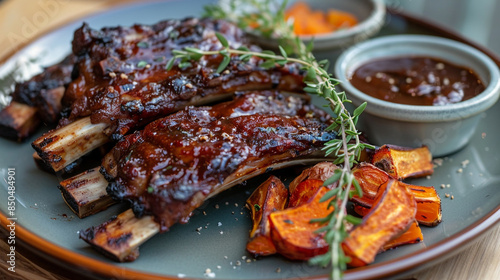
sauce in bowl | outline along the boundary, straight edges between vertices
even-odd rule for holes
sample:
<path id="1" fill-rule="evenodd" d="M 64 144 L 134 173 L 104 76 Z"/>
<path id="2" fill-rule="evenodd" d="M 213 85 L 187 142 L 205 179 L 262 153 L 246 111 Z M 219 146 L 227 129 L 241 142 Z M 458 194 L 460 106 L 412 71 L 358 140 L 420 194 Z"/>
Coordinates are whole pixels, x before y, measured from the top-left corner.
<path id="1" fill-rule="evenodd" d="M 359 90 L 373 97 L 395 103 L 414 105 L 434 105 L 438 106 L 455 103 L 469 99 L 481 93 L 485 88 L 484 84 L 472 70 L 461 66 L 454 65 L 445 61 L 429 57 L 410 57 L 398 57 L 375 60 L 364 64 L 355 70 L 350 80 L 351 84 Z"/>

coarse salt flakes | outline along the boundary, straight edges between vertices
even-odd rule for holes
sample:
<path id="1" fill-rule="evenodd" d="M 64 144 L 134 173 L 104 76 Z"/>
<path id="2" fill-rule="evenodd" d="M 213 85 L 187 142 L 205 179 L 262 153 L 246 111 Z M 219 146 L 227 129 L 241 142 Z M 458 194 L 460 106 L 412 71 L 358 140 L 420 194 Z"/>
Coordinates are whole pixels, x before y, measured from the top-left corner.
<path id="1" fill-rule="evenodd" d="M 208 278 L 215 278 L 216 276 L 217 275 L 213 272 L 212 272 L 210 268 L 207 268 L 205 271 L 204 276 Z"/>
<path id="2" fill-rule="evenodd" d="M 441 158 L 437 158 L 433 160 L 433 163 L 437 166 L 442 166 L 444 160 Z"/>

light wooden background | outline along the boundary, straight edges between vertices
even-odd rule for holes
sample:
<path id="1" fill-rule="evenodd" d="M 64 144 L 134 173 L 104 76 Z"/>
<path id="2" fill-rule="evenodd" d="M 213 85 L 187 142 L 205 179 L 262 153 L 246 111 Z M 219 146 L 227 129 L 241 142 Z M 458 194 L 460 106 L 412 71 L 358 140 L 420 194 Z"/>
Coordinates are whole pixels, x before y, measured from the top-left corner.
<path id="1" fill-rule="evenodd" d="M 60 25 L 85 15 L 129 2 L 135 2 L 139 0 L 4 0 L 0 5 L 0 59 L 11 53 L 37 36 Z M 466 36 L 486 46 L 500 54 L 500 32 L 497 27 L 500 23 L 500 17 L 496 16 L 500 11 L 500 1 L 492 0 L 397 0 L 386 0 L 390 6 L 411 11 L 424 17 L 428 17 L 462 33 Z M 500 279 L 500 224 L 491 230 L 473 244 L 464 244 L 464 246 L 471 245 L 468 249 L 438 264 L 413 275 L 409 275 L 407 279 L 432 279 L 441 280 L 445 279 L 464 280 L 475 279 L 496 280 Z M 5 253 L 6 249 L 5 238 L 1 237 L 0 242 L 0 280 L 7 279 L 21 279 L 25 280 L 40 279 L 71 279 L 59 275 L 43 268 L 31 261 L 29 253 L 18 257 L 19 272 L 15 274 L 6 274 Z"/>

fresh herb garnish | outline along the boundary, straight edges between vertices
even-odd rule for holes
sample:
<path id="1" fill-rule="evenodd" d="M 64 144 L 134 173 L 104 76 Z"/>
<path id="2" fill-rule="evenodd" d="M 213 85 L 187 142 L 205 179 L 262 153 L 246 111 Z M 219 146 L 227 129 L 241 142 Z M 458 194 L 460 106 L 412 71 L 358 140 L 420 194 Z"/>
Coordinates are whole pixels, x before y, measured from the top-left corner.
<path id="1" fill-rule="evenodd" d="M 137 65 L 138 68 L 143 68 L 147 66 L 149 64 L 145 61 L 139 61 Z"/>
<path id="2" fill-rule="evenodd" d="M 137 47 L 145 49 L 143 48 L 149 48 L 149 44 L 147 42 L 141 41 L 142 42 L 138 42 L 137 45 L 136 43 Z"/>
<path id="3" fill-rule="evenodd" d="M 335 87 L 339 82 L 328 73 L 329 64 L 328 60 L 317 61 L 312 53 L 313 46 L 311 42 L 307 47 L 293 32 L 293 25 L 285 20 L 284 12 L 288 1 L 266 0 L 239 0 L 231 2 L 225 7 L 218 5 L 205 7 L 205 16 L 233 21 L 243 29 L 271 39 L 278 38 L 280 45 L 278 55 L 271 51 L 254 52 L 245 47 L 235 49 L 230 47 L 228 41 L 220 34 L 216 35 L 224 49 L 217 51 L 204 51 L 194 48 L 188 48 L 173 51 L 173 57 L 167 64 L 167 69 L 172 68 L 175 60 L 180 60 L 180 64 L 199 59 L 206 55 L 220 55 L 224 58 L 216 71 L 220 73 L 228 66 L 232 56 L 238 56 L 240 60 L 245 61 L 252 57 L 258 57 L 264 60 L 259 66 L 263 68 L 268 68 L 289 63 L 299 63 L 306 72 L 305 80 L 306 86 L 304 90 L 309 93 L 318 95 L 324 98 L 334 113 L 333 124 L 326 129 L 330 131 L 336 131 L 339 137 L 326 143 L 324 148 L 326 156 L 334 154 L 336 157 L 335 164 L 343 164 L 342 168 L 336 170 L 333 176 L 324 182 L 325 186 L 338 181 L 338 187 L 327 192 L 320 201 L 330 200 L 329 204 L 334 210 L 325 218 L 311 220 L 325 225 L 319 230 L 324 232 L 324 237 L 329 245 L 329 250 L 326 254 L 315 257 L 309 261 L 314 264 L 323 266 L 332 265 L 331 279 L 341 279 L 349 259 L 344 253 L 341 244 L 348 234 L 346 224 L 360 221 L 346 213 L 346 207 L 349 197 L 355 194 L 362 196 L 362 191 L 351 170 L 354 164 L 359 160 L 361 153 L 364 149 L 375 147 L 361 142 L 359 137 L 360 133 L 356 127 L 357 122 L 360 115 L 366 107 L 366 103 L 362 104 L 351 113 L 347 110 L 345 103 L 351 103 L 343 92 L 338 92 Z"/>
<path id="4" fill-rule="evenodd" d="M 254 207 L 255 211 L 258 211 L 256 212 L 260 211 L 261 207 L 259 204 L 254 204 Z"/>

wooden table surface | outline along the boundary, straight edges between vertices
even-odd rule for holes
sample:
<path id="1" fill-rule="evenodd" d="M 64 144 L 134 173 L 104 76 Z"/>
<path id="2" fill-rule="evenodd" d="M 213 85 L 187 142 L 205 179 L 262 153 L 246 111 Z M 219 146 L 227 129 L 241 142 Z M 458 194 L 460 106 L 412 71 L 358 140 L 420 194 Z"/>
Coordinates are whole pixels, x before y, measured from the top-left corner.
<path id="1" fill-rule="evenodd" d="M 41 34 L 65 23 L 92 13 L 105 10 L 117 5 L 121 5 L 130 2 L 135 2 L 139 0 L 40 0 L 36 1 L 28 0 L 7 0 L 0 3 L 0 59 L 13 52 Z M 496 225 L 472 244 L 465 244 L 468 248 L 452 257 L 434 266 L 427 268 L 423 271 L 408 276 L 404 279 L 452 279 L 457 280 L 482 279 L 500 279 L 500 225 Z M 1 259 L 0 266 L 0 280 L 5 279 L 42 279 L 72 279 L 71 276 L 62 276 L 46 265 L 40 262 L 28 252 L 21 252 L 16 263 L 18 269 L 16 273 L 10 273 L 4 260 L 7 247 L 4 236 L 0 236 Z"/>

